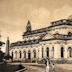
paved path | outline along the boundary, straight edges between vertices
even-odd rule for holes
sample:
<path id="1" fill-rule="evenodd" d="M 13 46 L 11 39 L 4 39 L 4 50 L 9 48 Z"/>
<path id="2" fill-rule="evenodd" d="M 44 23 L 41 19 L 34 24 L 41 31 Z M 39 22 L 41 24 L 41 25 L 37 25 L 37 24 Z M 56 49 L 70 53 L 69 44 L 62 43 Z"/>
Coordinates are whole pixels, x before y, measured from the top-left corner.
<path id="1" fill-rule="evenodd" d="M 27 66 L 26 65 L 27 69 L 25 72 L 45 72 L 45 69 L 41 67 L 33 66 Z"/>
<path id="2" fill-rule="evenodd" d="M 32 66 L 26 66 L 27 68 L 28 69 L 24 72 L 45 72 L 45 67 L 43 68 L 44 67 Z M 62 65 L 58 66 L 60 65 L 56 65 L 55 68 L 55 72 L 72 72 L 72 69 L 70 69 L 62 67 Z M 53 72 L 52 69 L 52 67 L 49 72 Z M 66 65 L 65 64 L 65 66 L 66 66 Z"/>
<path id="3" fill-rule="evenodd" d="M 27 70 L 23 72 L 45 72 L 45 70 L 46 69 L 45 66 L 41 64 L 35 64 L 35 63 L 22 63 L 22 65 L 26 66 Z M 57 64 L 55 65 L 55 72 L 72 72 L 72 64 Z M 49 71 L 52 72 L 52 69 Z M 12 63 L 14 65 L 14 63 Z M 17 63 L 18 65 L 19 63 Z M 16 63 L 15 63 L 16 64 Z"/>
<path id="4" fill-rule="evenodd" d="M 72 72 L 72 64 L 57 64 L 55 68 L 56 72 Z"/>

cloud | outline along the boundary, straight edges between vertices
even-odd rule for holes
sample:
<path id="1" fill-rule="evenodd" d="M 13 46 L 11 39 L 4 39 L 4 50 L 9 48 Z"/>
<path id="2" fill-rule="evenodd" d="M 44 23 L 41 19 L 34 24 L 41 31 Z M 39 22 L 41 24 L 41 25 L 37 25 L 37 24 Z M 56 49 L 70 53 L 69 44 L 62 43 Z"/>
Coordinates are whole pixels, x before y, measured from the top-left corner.
<path id="1" fill-rule="evenodd" d="M 33 25 L 34 30 L 35 29 L 44 27 L 48 26 L 48 25 L 50 21 L 50 12 L 47 8 L 41 7 L 39 8 L 34 8 L 33 11 L 29 12 L 29 19 L 32 21 Z"/>
<path id="2" fill-rule="evenodd" d="M 38 0 L 35 1 L 31 0 L 0 0 L 0 28 L 2 31 L 2 40 L 5 41 L 6 41 L 6 37 L 8 36 L 10 37 L 10 41 L 12 42 L 20 40 L 22 40 L 22 33 L 26 31 L 25 28 L 26 30 L 27 21 L 30 20 L 32 24 L 32 29 L 37 29 L 49 26 L 51 21 L 60 20 L 58 19 L 68 18 L 68 16 L 72 15 L 72 6 L 71 2 L 72 4 L 71 0 L 61 0 L 63 1 L 57 0 L 40 0 L 42 1 Z"/>
<path id="3" fill-rule="evenodd" d="M 71 14 L 72 16 L 72 7 L 68 5 L 64 5 L 63 7 L 55 9 L 53 13 L 53 20 L 65 19 L 69 17 Z"/>

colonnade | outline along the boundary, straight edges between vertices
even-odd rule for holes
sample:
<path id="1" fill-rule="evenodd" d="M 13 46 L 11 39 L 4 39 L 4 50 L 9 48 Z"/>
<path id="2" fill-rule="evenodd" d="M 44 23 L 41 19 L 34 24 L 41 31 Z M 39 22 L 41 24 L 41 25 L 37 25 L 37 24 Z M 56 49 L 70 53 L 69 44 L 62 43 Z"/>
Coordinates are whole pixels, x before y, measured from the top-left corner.
<path id="1" fill-rule="evenodd" d="M 66 48 L 68 47 L 60 47 L 58 46 L 54 47 L 56 46 L 49 48 L 51 47 L 46 46 L 48 47 L 43 47 L 45 48 L 42 47 L 38 48 L 40 47 L 32 49 L 29 49 L 25 50 L 27 49 L 21 50 L 12 50 L 11 55 L 13 58 L 14 59 L 18 60 L 18 59 L 22 60 L 25 59 L 23 60 L 28 59 L 40 59 L 47 58 L 47 57 L 51 59 L 55 59 L 66 58 L 64 59 L 68 58 L 72 58 L 72 48 L 70 47 Z"/>

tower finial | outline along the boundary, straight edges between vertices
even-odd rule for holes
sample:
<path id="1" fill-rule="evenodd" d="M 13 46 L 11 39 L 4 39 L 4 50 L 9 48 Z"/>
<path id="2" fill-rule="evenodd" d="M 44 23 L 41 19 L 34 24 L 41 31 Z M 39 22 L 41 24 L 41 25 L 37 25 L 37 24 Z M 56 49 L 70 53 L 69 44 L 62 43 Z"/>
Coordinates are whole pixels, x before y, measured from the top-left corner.
<path id="1" fill-rule="evenodd" d="M 9 40 L 9 37 L 7 37 L 7 40 Z"/>
<path id="2" fill-rule="evenodd" d="M 30 24 L 30 20 L 29 19 L 27 24 Z"/>
<path id="3" fill-rule="evenodd" d="M 30 20 L 28 20 L 26 28 L 26 32 L 31 32 L 32 29 L 31 26 Z"/>

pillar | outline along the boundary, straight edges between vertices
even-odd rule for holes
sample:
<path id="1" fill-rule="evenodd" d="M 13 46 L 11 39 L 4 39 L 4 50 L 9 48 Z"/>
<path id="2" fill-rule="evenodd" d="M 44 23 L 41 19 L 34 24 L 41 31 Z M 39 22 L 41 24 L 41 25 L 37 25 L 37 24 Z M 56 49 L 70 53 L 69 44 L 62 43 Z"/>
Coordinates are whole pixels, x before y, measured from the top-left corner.
<path id="1" fill-rule="evenodd" d="M 42 59 L 42 46 L 39 46 L 39 59 Z"/>
<path id="2" fill-rule="evenodd" d="M 67 45 L 65 45 L 64 52 L 64 58 L 67 58 L 68 56 L 68 49 Z"/>
<path id="3" fill-rule="evenodd" d="M 61 48 L 59 44 L 55 44 L 54 47 L 54 57 L 55 59 L 60 58 L 60 53 L 61 55 L 60 50 L 61 52 L 60 48 Z"/>

